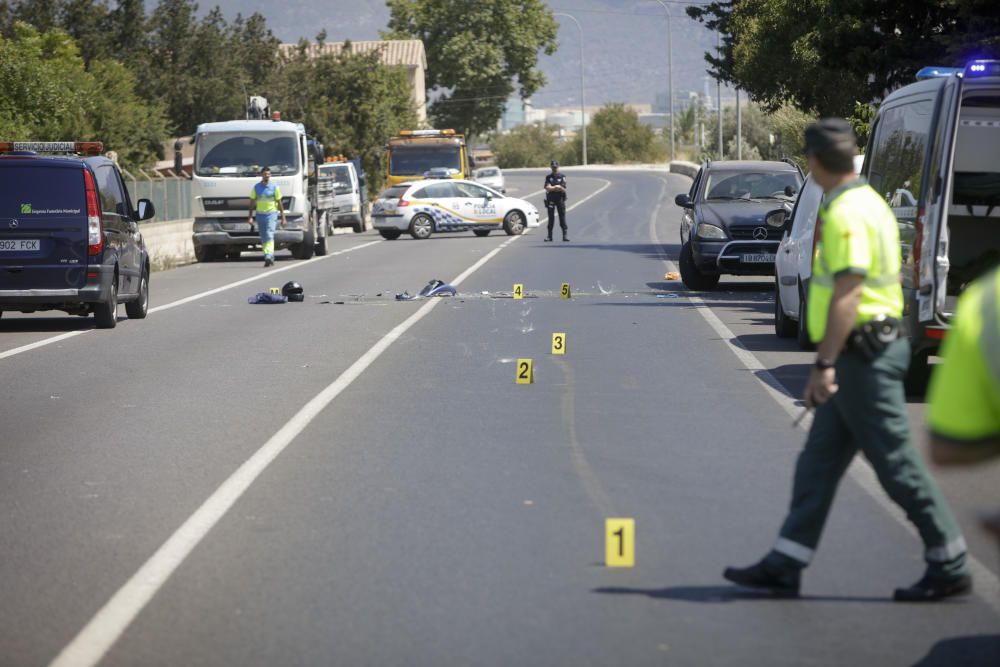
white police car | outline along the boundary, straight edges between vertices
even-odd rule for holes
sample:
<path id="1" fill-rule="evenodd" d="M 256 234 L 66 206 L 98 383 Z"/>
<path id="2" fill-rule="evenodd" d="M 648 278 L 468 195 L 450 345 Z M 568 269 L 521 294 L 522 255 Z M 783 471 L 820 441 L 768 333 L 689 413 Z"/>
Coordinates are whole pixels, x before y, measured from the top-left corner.
<path id="1" fill-rule="evenodd" d="M 403 232 L 408 232 L 416 239 L 426 239 L 436 232 L 454 232 L 471 230 L 476 236 L 485 237 L 493 230 L 503 230 L 509 235 L 519 235 L 526 229 L 538 227 L 540 223 L 539 213 L 536 207 L 527 201 L 506 196 L 482 185 L 464 180 L 442 179 L 428 179 L 419 181 L 405 182 L 388 188 L 373 202 L 372 213 L 373 225 L 385 239 L 392 240 L 399 238 Z"/>

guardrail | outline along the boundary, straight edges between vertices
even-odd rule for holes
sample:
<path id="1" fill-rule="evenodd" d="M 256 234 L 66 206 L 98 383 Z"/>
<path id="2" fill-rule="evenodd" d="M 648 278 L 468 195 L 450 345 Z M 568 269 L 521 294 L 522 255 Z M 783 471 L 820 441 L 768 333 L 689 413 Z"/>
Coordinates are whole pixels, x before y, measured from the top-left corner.
<path id="1" fill-rule="evenodd" d="M 145 222 L 158 222 L 189 219 L 192 215 L 191 181 L 187 178 L 174 175 L 165 176 L 156 171 L 150 174 L 141 169 L 135 169 L 141 177 L 137 178 L 132 172 L 121 169 L 133 203 L 140 198 L 146 198 L 153 202 L 156 214 L 153 220 Z"/>

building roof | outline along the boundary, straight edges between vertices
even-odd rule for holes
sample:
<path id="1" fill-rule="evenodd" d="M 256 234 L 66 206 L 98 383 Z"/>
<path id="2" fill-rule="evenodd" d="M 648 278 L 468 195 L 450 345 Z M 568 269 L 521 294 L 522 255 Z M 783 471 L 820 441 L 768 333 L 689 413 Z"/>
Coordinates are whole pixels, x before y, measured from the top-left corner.
<path id="1" fill-rule="evenodd" d="M 357 41 L 350 42 L 350 49 L 352 54 L 365 54 L 370 53 L 378 49 L 382 49 L 382 62 L 386 65 L 401 65 L 426 69 L 427 65 L 426 54 L 422 40 L 407 40 Z M 343 49 L 345 42 L 329 42 L 321 45 L 313 43 L 307 44 L 306 53 L 311 59 L 323 55 L 339 54 Z M 293 43 L 282 43 L 279 48 L 281 53 L 285 55 L 293 55 L 299 48 L 299 44 Z"/>

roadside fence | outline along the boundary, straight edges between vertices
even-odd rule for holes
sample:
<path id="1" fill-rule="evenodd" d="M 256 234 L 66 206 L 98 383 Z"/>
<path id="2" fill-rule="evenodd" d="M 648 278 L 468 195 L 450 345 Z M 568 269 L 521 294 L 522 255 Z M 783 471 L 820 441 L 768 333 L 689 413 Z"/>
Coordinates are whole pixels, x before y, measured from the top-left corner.
<path id="1" fill-rule="evenodd" d="M 135 169 L 135 173 L 121 169 L 133 203 L 140 198 L 146 198 L 153 202 L 156 213 L 155 217 L 147 222 L 158 222 L 189 219 L 192 215 L 191 179 L 174 175 L 165 176 L 156 171 L 149 173 L 141 169 Z"/>

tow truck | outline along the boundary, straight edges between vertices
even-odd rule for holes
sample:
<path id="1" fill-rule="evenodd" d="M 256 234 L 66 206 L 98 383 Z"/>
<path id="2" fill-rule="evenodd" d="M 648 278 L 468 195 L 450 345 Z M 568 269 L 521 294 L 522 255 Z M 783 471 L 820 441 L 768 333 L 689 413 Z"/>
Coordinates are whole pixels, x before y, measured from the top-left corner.
<path id="1" fill-rule="evenodd" d="M 450 178 L 458 180 L 470 179 L 474 168 L 474 162 L 468 150 L 464 135 L 458 134 L 452 129 L 429 129 L 427 130 L 404 130 L 386 143 L 385 149 L 387 156 L 387 184 L 391 186 L 408 181 L 417 180 L 424 178 Z"/>

